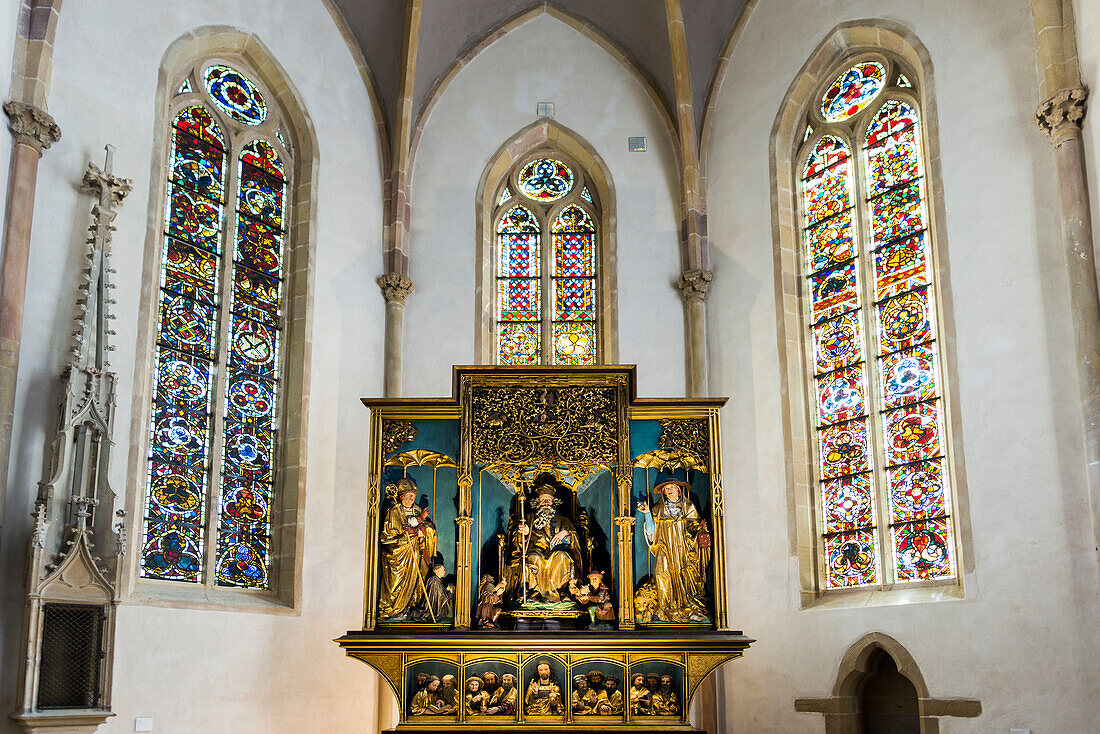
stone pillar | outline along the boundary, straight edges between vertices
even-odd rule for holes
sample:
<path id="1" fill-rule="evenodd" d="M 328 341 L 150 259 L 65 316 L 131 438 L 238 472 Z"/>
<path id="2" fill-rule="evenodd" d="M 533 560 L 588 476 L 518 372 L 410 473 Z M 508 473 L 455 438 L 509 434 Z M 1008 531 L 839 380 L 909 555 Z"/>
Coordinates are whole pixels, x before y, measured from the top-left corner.
<path id="1" fill-rule="evenodd" d="M 42 153 L 61 137 L 60 129 L 51 116 L 42 109 L 18 101 L 10 101 L 3 105 L 15 143 L 12 154 L 0 276 L 0 532 L 2 532 L 4 498 L 7 493 L 7 479 L 12 429 L 27 273 L 38 164 Z"/>
<path id="2" fill-rule="evenodd" d="M 1038 107 L 1035 119 L 1040 129 L 1049 136 L 1052 145 L 1057 178 L 1064 250 L 1066 260 L 1081 400 L 1088 495 L 1095 544 L 1100 547 L 1100 292 L 1098 288 L 1086 168 L 1082 144 L 1081 125 L 1086 111 L 1087 91 L 1082 85 L 1061 89 Z"/>
<path id="3" fill-rule="evenodd" d="M 394 273 L 390 273 L 379 277 L 378 282 L 386 302 L 384 346 L 384 396 L 389 397 L 399 397 L 402 393 L 403 312 L 406 299 L 413 290 L 413 282 L 406 276 Z"/>
<path id="4" fill-rule="evenodd" d="M 695 269 L 686 271 L 682 274 L 678 282 L 687 310 L 688 384 L 688 395 L 692 397 L 706 396 L 708 391 L 707 378 L 706 315 L 705 301 L 708 289 L 713 276 L 711 270 Z"/>

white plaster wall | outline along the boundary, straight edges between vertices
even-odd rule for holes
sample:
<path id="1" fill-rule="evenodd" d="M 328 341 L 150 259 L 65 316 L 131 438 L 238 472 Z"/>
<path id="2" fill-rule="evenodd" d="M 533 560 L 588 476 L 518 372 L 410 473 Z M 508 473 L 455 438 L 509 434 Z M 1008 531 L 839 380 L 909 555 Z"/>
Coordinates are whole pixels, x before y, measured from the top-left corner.
<path id="1" fill-rule="evenodd" d="M 683 306 L 675 282 L 679 276 L 677 186 L 674 148 L 656 109 L 637 80 L 602 48 L 564 23 L 543 14 L 505 35 L 460 70 L 428 118 L 414 161 L 411 196 L 410 276 L 416 288 L 406 305 L 405 392 L 409 395 L 451 395 L 451 365 L 474 363 L 475 308 L 476 196 L 479 177 L 499 147 L 534 121 L 537 101 L 556 102 L 556 121 L 581 136 L 601 156 L 610 170 L 617 206 L 619 353 L 621 364 L 637 363 L 640 396 L 683 396 L 685 389 Z M 628 153 L 627 136 L 647 136 L 648 153 Z"/>
<path id="2" fill-rule="evenodd" d="M 823 716 L 793 712 L 794 698 L 830 696 L 840 659 L 851 644 L 870 631 L 886 632 L 912 652 L 934 697 L 980 698 L 984 712 L 979 719 L 941 719 L 941 732 L 1007 732 L 1011 726 L 1043 733 L 1100 731 L 1098 639 L 1094 629 L 1097 577 L 1085 500 L 1080 428 L 1065 273 L 1059 242 L 1056 189 L 1049 144 L 1032 123 L 1037 97 L 1031 14 L 1026 0 L 945 3 L 935 0 L 890 3 L 856 0 L 842 4 L 794 0 L 760 3 L 749 18 L 718 96 L 707 154 L 710 239 L 715 277 L 709 302 L 712 391 L 733 398 L 723 413 L 728 522 L 732 624 L 759 640 L 742 659 L 725 668 L 726 732 L 823 732 Z M 788 88 L 819 42 L 840 22 L 879 16 L 910 26 L 932 55 L 939 120 L 947 238 L 939 244 L 951 277 L 940 282 L 954 300 L 955 333 L 946 340 L 959 365 L 953 392 L 962 420 L 961 440 L 973 533 L 963 600 L 859 608 L 799 610 L 796 562 L 792 559 L 781 417 L 787 410 L 780 377 L 784 369 L 778 352 L 769 149 L 771 130 Z"/>
<path id="3" fill-rule="evenodd" d="M 42 451 L 53 425 L 58 373 L 63 362 L 80 247 L 93 201 L 76 190 L 88 160 L 101 162 L 104 143 L 118 145 L 114 172 L 134 179 L 134 189 L 115 222 L 114 261 L 118 270 L 116 358 L 120 391 L 115 434 L 117 449 L 111 474 L 115 488 L 123 494 L 142 491 L 141 478 L 125 476 L 132 412 L 147 409 L 131 403 L 134 386 L 151 378 L 133 372 L 150 194 L 152 155 L 159 66 L 169 45 L 186 32 L 208 25 L 227 24 L 256 34 L 286 71 L 315 125 L 319 155 L 316 240 L 306 244 L 316 249 L 306 496 L 304 500 L 301 614 L 289 615 L 155 607 L 124 603 L 118 615 L 114 710 L 117 714 L 101 732 L 133 732 L 135 716 L 154 716 L 156 733 L 374 731 L 376 676 L 364 664 L 346 658 L 331 640 L 361 620 L 364 509 L 368 415 L 358 397 L 380 394 L 383 302 L 374 280 L 380 273 L 381 206 L 379 144 L 369 98 L 348 48 L 322 3 L 236 2 L 150 3 L 139 0 L 84 0 L 63 5 L 57 34 L 50 108 L 65 135 L 43 158 L 38 185 L 13 449 L 12 492 L 4 536 L 3 583 L 5 591 L 0 729 L 10 726 L 5 713 L 13 710 L 22 569 L 30 503 L 42 471 Z"/>
<path id="4" fill-rule="evenodd" d="M 1100 118 L 1097 114 L 1097 95 L 1100 91 L 1100 4 L 1092 0 L 1076 0 L 1075 7 L 1078 57 L 1083 85 L 1090 91 L 1089 108 L 1082 126 L 1089 183 L 1091 210 L 1094 232 L 1094 241 L 1100 242 L 1100 204 Z"/>

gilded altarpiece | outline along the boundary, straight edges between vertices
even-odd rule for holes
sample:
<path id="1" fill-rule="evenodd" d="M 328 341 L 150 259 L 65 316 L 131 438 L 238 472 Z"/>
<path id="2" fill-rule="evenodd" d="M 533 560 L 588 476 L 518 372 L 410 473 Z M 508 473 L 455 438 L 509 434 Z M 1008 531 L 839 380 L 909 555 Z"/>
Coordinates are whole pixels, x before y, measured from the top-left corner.
<path id="1" fill-rule="evenodd" d="M 638 399 L 633 366 L 596 367 L 455 367 L 453 398 L 363 400 L 371 410 L 363 628 L 336 640 L 348 653 L 377 669 L 390 684 L 401 706 L 400 731 L 511 731 L 515 730 L 692 731 L 687 714 L 697 685 L 720 664 L 742 655 L 752 641 L 728 626 L 718 412 L 725 398 Z"/>

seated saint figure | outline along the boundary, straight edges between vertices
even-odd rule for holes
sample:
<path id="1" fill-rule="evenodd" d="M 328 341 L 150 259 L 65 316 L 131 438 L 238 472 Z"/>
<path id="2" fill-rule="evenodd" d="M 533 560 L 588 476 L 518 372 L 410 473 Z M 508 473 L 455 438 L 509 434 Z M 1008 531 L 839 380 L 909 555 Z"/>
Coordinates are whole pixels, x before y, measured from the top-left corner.
<path id="1" fill-rule="evenodd" d="M 705 569 L 709 562 L 709 540 L 705 524 L 690 498 L 690 486 L 685 482 L 670 480 L 655 486 L 653 493 L 662 497 L 652 508 L 644 502 L 638 502 L 637 509 L 644 517 L 643 527 L 650 554 L 655 557 L 652 574 L 657 594 L 655 617 L 661 621 L 679 623 L 695 623 L 708 621 L 708 614 L 704 599 Z"/>
<path id="2" fill-rule="evenodd" d="M 398 618 L 406 615 L 410 608 L 423 599 L 425 579 L 436 552 L 437 535 L 434 524 L 428 516 L 429 508 L 416 506 L 415 501 L 418 490 L 415 480 L 405 477 L 396 484 L 393 504 L 386 513 L 380 536 L 381 580 L 378 611 L 380 620 Z"/>
<path id="3" fill-rule="evenodd" d="M 556 507 L 562 501 L 556 498 L 556 483 L 552 476 L 544 474 L 536 479 L 534 490 L 534 508 L 522 519 L 515 517 L 510 537 L 511 561 L 506 571 L 507 587 L 513 600 L 522 599 L 525 583 L 527 599 L 555 603 L 562 601 L 562 590 L 575 588 L 582 562 L 579 536 L 569 518 L 558 514 Z"/>

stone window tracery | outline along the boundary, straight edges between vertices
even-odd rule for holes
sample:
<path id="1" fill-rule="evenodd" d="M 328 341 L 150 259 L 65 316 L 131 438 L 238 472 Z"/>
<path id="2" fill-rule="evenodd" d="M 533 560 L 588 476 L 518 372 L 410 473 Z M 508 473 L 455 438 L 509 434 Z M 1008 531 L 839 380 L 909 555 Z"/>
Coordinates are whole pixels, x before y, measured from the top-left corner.
<path id="1" fill-rule="evenodd" d="M 240 64 L 208 59 L 195 65 L 172 86 L 176 91 L 170 101 L 168 159 L 152 396 L 139 573 L 144 578 L 221 587 L 268 589 L 272 587 L 272 514 L 278 481 L 286 296 L 285 291 L 290 181 L 293 157 L 282 135 L 280 114 L 255 76 Z"/>
<path id="2" fill-rule="evenodd" d="M 958 572 L 952 497 L 950 447 L 941 357 L 938 299 L 919 92 L 898 62 L 875 53 L 849 59 L 827 77 L 798 133 L 797 187 L 800 204 L 802 299 L 817 491 L 820 583 L 823 589 L 884 586 L 954 579 Z"/>

